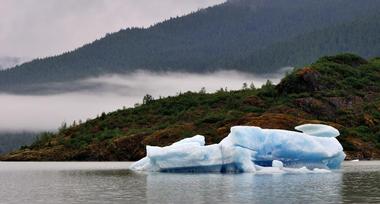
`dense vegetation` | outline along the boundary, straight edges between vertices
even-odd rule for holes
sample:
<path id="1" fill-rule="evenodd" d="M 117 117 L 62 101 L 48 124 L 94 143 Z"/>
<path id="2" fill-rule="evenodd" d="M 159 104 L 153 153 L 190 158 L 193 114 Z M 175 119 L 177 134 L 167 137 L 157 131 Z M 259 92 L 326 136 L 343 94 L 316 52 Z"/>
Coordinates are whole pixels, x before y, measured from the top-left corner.
<path id="1" fill-rule="evenodd" d="M 167 145 L 180 139 L 198 134 L 206 135 L 207 144 L 218 142 L 228 134 L 230 126 L 239 125 L 255 125 L 267 128 L 280 128 L 292 130 L 296 125 L 307 123 L 323 123 L 332 125 L 339 129 L 342 134 L 339 138 L 344 147 L 349 159 L 358 158 L 380 158 L 380 58 L 366 60 L 353 54 L 343 54 L 339 55 L 321 58 L 312 65 L 292 71 L 277 85 L 268 82 L 259 89 L 245 84 L 242 90 L 236 91 L 230 91 L 223 89 L 215 93 L 209 94 L 202 90 L 198 93 L 189 92 L 170 97 L 155 100 L 149 95 L 145 96 L 142 104 L 132 108 L 119 110 L 108 114 L 102 114 L 98 117 L 82 124 L 76 123 L 68 127 L 64 124 L 56 134 L 46 133 L 36 142 L 30 146 L 5 156 L 1 159 L 8 160 L 137 160 L 145 155 L 145 145 Z"/>
<path id="2" fill-rule="evenodd" d="M 129 73 L 139 69 L 146 69 L 154 71 L 168 70 L 177 71 L 201 72 L 219 69 L 234 69 L 257 73 L 272 72 L 284 66 L 299 66 L 310 63 L 323 55 L 344 52 L 358 53 L 364 57 L 380 56 L 380 45 L 378 36 L 380 32 L 379 19 L 380 2 L 371 0 L 264 0 L 232 0 L 225 3 L 181 17 L 173 18 L 145 29 L 141 28 L 130 28 L 108 35 L 101 39 L 73 51 L 57 56 L 35 60 L 12 69 L 0 72 L 0 91 L 22 91 L 27 92 L 42 83 L 53 82 L 66 82 L 72 80 L 109 73 Z"/>

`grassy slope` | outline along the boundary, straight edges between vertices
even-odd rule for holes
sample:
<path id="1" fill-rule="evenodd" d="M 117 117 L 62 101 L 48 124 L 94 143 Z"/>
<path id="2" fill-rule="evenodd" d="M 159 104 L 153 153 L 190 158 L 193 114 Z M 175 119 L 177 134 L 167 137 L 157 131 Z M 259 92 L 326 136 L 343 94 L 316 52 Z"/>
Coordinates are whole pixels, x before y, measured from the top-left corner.
<path id="1" fill-rule="evenodd" d="M 228 134 L 230 126 L 239 125 L 255 125 L 267 128 L 280 128 L 292 130 L 295 126 L 304 123 L 323 123 L 332 125 L 338 128 L 342 134 L 339 139 L 342 143 L 349 158 L 380 158 L 380 58 L 367 61 L 359 57 L 347 54 L 330 57 L 324 57 L 308 67 L 295 70 L 286 76 L 279 85 L 275 86 L 269 83 L 258 89 L 248 89 L 237 91 L 221 91 L 211 94 L 189 92 L 175 96 L 152 101 L 148 100 L 142 105 L 134 108 L 119 110 L 109 114 L 104 114 L 83 124 L 76 124 L 69 127 L 62 127 L 58 134 L 46 134 L 41 136 L 39 141 L 29 147 L 4 156 L 2 160 L 137 160 L 145 155 L 145 145 L 167 145 L 177 140 L 197 134 L 201 134 L 206 136 L 208 144 L 218 142 Z"/>

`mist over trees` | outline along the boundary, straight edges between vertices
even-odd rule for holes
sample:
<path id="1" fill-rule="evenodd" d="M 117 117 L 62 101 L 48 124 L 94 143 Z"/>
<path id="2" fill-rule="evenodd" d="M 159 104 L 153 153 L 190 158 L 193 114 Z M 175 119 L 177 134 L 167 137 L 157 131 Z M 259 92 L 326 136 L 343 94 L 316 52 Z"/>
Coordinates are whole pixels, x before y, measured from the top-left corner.
<path id="1" fill-rule="evenodd" d="M 365 57 L 371 57 L 380 55 L 380 44 L 378 36 L 380 29 L 380 20 L 378 12 L 380 8 L 380 2 L 371 0 L 269 0 L 265 1 L 253 0 L 233 0 L 226 3 L 192 13 L 186 16 L 173 18 L 145 29 L 141 28 L 128 28 L 112 34 L 107 34 L 104 38 L 62 55 L 35 60 L 12 69 L 0 72 L 0 91 L 19 91 L 34 84 L 54 82 L 63 82 L 110 73 L 130 73 L 140 69 L 152 71 L 182 71 L 199 73 L 224 69 L 233 69 L 255 73 L 270 73 L 284 66 L 298 66 L 310 63 L 321 56 L 343 52 L 350 52 L 359 54 Z"/>
<path id="2" fill-rule="evenodd" d="M 37 138 L 38 133 L 28 132 L 21 132 L 17 133 L 7 132 L 1 132 L 0 135 L 0 154 L 8 153 L 9 152 L 20 148 L 20 147 L 32 144 Z"/>
<path id="3" fill-rule="evenodd" d="M 25 60 L 26 59 L 23 59 L 15 57 L 4 57 L 0 56 L 0 70 L 9 68 L 21 63 L 21 62 Z"/>

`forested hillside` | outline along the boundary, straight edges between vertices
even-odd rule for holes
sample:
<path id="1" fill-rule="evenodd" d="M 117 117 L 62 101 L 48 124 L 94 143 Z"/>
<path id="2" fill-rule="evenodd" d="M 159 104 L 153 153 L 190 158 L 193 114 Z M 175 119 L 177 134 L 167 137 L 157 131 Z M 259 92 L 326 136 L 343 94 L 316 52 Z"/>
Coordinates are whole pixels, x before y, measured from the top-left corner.
<path id="1" fill-rule="evenodd" d="M 340 52 L 352 52 L 367 57 L 380 55 L 379 30 L 379 20 L 380 1 L 368 0 L 265 0 L 235 0 L 195 12 L 186 16 L 174 18 L 147 28 L 132 28 L 124 29 L 70 52 L 61 55 L 35 60 L 12 69 L 0 72 L 0 91 L 20 91 L 35 84 L 54 82 L 64 82 L 109 73 L 129 73 L 139 69 L 155 71 L 169 70 L 174 71 L 201 72 L 223 69 L 234 69 L 257 73 L 273 72 L 284 66 L 294 66 L 307 64 L 325 54 L 334 54 Z"/>
<path id="2" fill-rule="evenodd" d="M 56 134 L 46 133 L 40 136 L 38 140 L 30 146 L 1 157 L 2 160 L 136 160 L 145 156 L 145 145 L 152 145 L 165 146 L 181 139 L 199 134 L 204 135 L 208 144 L 217 143 L 228 135 L 231 126 L 246 125 L 293 130 L 295 126 L 307 123 L 328 124 L 337 128 L 342 134 L 337 138 L 342 144 L 347 155 L 347 159 L 380 159 L 380 58 L 367 60 L 351 54 L 344 54 L 330 57 L 323 57 L 313 64 L 293 71 L 286 76 L 277 86 L 269 82 L 259 89 L 245 86 L 243 90 L 233 91 L 221 90 L 213 94 L 188 92 L 174 97 L 170 97 L 154 100 L 150 97 L 145 97 L 143 105 L 133 108 L 119 110 L 108 114 L 104 114 L 83 124 L 76 123 L 69 127 L 63 126 Z"/>

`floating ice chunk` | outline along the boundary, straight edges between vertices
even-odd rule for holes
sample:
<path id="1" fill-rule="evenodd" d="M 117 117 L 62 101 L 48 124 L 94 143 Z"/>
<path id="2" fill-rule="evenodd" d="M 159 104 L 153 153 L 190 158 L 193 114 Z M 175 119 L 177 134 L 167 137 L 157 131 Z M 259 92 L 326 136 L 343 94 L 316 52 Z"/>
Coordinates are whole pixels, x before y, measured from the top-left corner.
<path id="1" fill-rule="evenodd" d="M 284 166 L 282 162 L 277 160 L 273 160 L 272 163 L 272 167 L 274 167 L 283 168 Z"/>
<path id="2" fill-rule="evenodd" d="M 326 169 L 322 169 L 316 168 L 312 170 L 314 174 L 315 173 L 330 173 L 331 171 Z"/>
<path id="3" fill-rule="evenodd" d="M 259 167 L 258 165 L 256 173 L 261 174 L 280 174 L 289 173 L 287 172 L 281 168 L 277 167 Z"/>
<path id="4" fill-rule="evenodd" d="M 256 152 L 254 152 L 248 149 L 236 146 L 228 146 L 220 144 L 219 144 L 222 150 L 222 157 L 223 155 L 222 166 L 223 164 L 222 172 L 255 172 L 256 170 L 255 165 L 252 161 L 252 160 L 255 156 Z"/>
<path id="5" fill-rule="evenodd" d="M 144 158 L 134 163 L 129 167 L 131 170 L 138 171 L 159 171 L 159 169 L 151 163 L 150 159 L 148 157 L 144 157 Z"/>
<path id="6" fill-rule="evenodd" d="M 154 157 L 158 157 L 161 155 L 165 159 L 164 155 L 163 155 L 168 149 L 170 154 L 170 149 L 176 147 L 177 150 L 181 148 L 182 147 L 186 147 L 187 149 L 191 148 L 190 149 L 203 146 L 205 145 L 205 137 L 200 135 L 196 135 L 196 136 L 190 138 L 186 138 L 177 142 L 176 142 L 169 146 L 161 148 L 159 147 L 147 146 L 147 156 L 140 160 L 132 164 L 130 168 L 131 169 L 135 171 L 159 171 L 161 170 L 159 166 L 156 163 L 152 162 L 151 157 L 154 159 Z"/>
<path id="7" fill-rule="evenodd" d="M 131 170 L 144 171 L 181 172 L 259 172 L 266 173 L 270 172 L 279 173 L 300 173 L 304 172 L 309 173 L 322 172 L 324 171 L 319 169 L 334 169 L 339 168 L 341 163 L 345 157 L 342 146 L 335 137 L 321 137 L 299 132 L 274 129 L 262 129 L 258 127 L 238 126 L 231 128 L 231 133 L 218 144 L 205 146 L 205 138 L 199 135 L 182 140 L 166 147 L 159 147 L 147 146 L 147 157 L 137 162 L 131 166 Z M 322 130 L 314 131 L 315 134 L 323 132 L 328 132 L 332 136 L 330 129 L 323 126 Z M 312 129 L 305 127 L 306 132 Z"/>
<path id="8" fill-rule="evenodd" d="M 205 137 L 201 135 L 197 135 L 195 136 L 190 138 L 186 138 L 177 142 L 174 143 L 170 146 L 181 145 L 187 143 L 197 143 L 201 146 L 204 146 L 205 144 Z"/>
<path id="9" fill-rule="evenodd" d="M 311 169 L 313 170 L 306 168 L 308 167 L 303 167 L 299 168 L 284 168 L 283 170 L 287 173 L 291 174 L 298 173 L 305 173 L 303 174 L 310 173 L 331 173 L 331 171 L 326 169 L 321 169 L 317 168 Z"/>
<path id="10" fill-rule="evenodd" d="M 305 124 L 303 125 L 302 125 L 295 127 L 295 129 L 304 133 L 307 134 L 318 137 L 336 137 L 340 135 L 339 131 L 333 127 L 327 125 L 319 124 Z"/>
<path id="11" fill-rule="evenodd" d="M 219 144 L 212 145 L 206 146 L 195 145 L 194 143 L 185 143 L 167 147 L 155 147 L 147 146 L 147 155 L 151 163 L 158 167 L 162 171 L 206 171 L 202 169 L 207 167 L 207 171 L 211 171 L 215 171 L 220 172 L 222 167 L 223 162 L 221 147 Z"/>
<path id="12" fill-rule="evenodd" d="M 309 173 L 313 172 L 306 167 L 302 167 L 300 168 L 285 168 L 284 171 L 288 173 Z"/>
<path id="13" fill-rule="evenodd" d="M 262 129 L 258 127 L 239 126 L 231 127 L 231 133 L 219 143 L 225 146 L 237 146 L 248 149 L 255 152 L 255 156 L 252 160 L 255 164 L 263 166 L 271 166 L 273 160 L 278 160 L 283 162 L 285 167 L 293 166 L 298 167 L 306 166 L 312 168 L 339 168 L 341 163 L 345 157 L 342 146 L 341 145 L 336 138 L 326 137 L 314 137 L 307 134 L 292 131 L 272 129 Z"/>
<path id="14" fill-rule="evenodd" d="M 271 167 L 264 167 L 256 165 L 256 169 L 257 169 L 256 173 L 261 174 L 302 174 L 321 173 L 331 173 L 331 171 L 326 169 L 318 169 L 320 168 L 308 169 L 307 167 L 295 168 L 289 168 Z"/>

